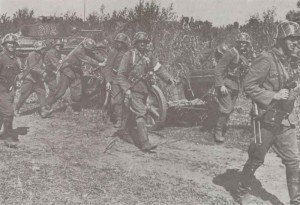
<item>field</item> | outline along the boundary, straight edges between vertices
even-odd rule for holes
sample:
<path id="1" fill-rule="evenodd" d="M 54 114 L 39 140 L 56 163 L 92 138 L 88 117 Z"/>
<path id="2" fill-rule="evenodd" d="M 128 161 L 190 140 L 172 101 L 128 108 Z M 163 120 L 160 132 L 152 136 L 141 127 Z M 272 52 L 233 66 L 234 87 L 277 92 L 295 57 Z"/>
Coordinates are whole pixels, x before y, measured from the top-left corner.
<path id="1" fill-rule="evenodd" d="M 15 130 L 20 134 L 19 138 L 20 142 L 16 149 L 10 148 L 1 143 L 0 180 L 0 204 L 118 204 L 172 204 L 238 204 L 234 201 L 235 195 L 235 190 L 242 166 L 247 158 L 246 150 L 250 139 L 250 131 L 248 115 L 249 107 L 249 101 L 240 99 L 237 107 L 231 119 L 229 128 L 226 135 L 227 139 L 226 143 L 222 145 L 215 144 L 209 132 L 201 131 L 201 127 L 175 127 L 169 126 L 155 134 L 150 134 L 150 140 L 159 145 L 155 153 L 147 154 L 140 151 L 132 145 L 112 137 L 114 130 L 105 113 L 100 110 L 85 109 L 79 115 L 75 115 L 68 109 L 61 109 L 48 119 L 41 119 L 34 111 L 35 103 L 27 104 L 23 111 L 23 115 L 16 119 L 14 124 Z M 288 200 L 285 178 L 285 169 L 274 153 L 269 153 L 263 166 L 256 173 L 257 180 L 253 184 L 255 196 L 259 197 L 256 204 L 286 204 Z M 106 150 L 111 141 L 113 146 Z"/>

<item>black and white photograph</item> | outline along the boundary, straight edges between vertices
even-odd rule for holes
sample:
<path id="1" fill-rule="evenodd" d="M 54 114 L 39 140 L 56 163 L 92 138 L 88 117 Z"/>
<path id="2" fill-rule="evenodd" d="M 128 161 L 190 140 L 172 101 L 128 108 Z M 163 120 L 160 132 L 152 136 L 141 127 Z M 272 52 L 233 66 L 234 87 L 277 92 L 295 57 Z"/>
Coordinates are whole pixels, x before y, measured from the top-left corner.
<path id="1" fill-rule="evenodd" d="M 0 0 L 0 205 L 300 205 L 300 0 Z"/>

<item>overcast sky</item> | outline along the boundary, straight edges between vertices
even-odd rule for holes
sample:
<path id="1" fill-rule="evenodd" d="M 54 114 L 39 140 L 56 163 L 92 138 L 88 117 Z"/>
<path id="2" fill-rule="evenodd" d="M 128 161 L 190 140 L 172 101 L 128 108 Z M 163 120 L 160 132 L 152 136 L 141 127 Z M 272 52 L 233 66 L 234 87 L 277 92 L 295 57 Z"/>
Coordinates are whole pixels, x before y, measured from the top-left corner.
<path id="1" fill-rule="evenodd" d="M 251 14 L 260 13 L 270 8 L 275 7 L 278 15 L 277 18 L 283 20 L 286 14 L 289 10 L 296 9 L 297 0 L 154 0 L 162 6 L 167 6 L 174 2 L 174 8 L 178 15 L 192 16 L 197 20 L 209 20 L 216 26 L 225 25 L 237 21 L 243 24 L 248 19 Z M 83 4 L 84 0 L 0 0 L 0 13 L 7 13 L 10 15 L 19 8 L 23 8 L 26 7 L 35 11 L 36 16 L 43 15 L 51 15 L 56 14 L 57 16 L 69 10 L 77 12 L 79 16 L 83 17 Z M 139 0 L 86 0 L 86 14 L 99 10 L 102 4 L 104 4 L 107 12 L 111 12 L 115 9 L 118 10 L 127 7 L 132 8 Z"/>

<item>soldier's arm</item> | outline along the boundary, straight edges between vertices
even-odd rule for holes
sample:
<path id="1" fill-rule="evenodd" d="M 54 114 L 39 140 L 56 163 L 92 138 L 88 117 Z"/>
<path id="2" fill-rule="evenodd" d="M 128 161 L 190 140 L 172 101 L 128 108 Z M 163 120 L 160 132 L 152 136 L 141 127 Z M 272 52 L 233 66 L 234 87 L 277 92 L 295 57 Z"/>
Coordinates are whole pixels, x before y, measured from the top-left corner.
<path id="1" fill-rule="evenodd" d="M 59 64 L 60 59 L 55 55 L 56 54 L 52 52 L 48 52 L 45 57 L 46 58 L 47 58 L 50 64 L 55 68 L 56 68 L 60 65 Z"/>
<path id="2" fill-rule="evenodd" d="M 103 70 L 104 77 L 106 81 L 107 82 L 111 82 L 112 80 L 112 71 L 114 68 L 113 69 L 114 61 L 116 56 L 116 52 L 112 51 L 108 54 L 107 62 L 106 65 Z"/>
<path id="3" fill-rule="evenodd" d="M 224 75 L 225 77 L 227 67 L 234 58 L 235 57 L 232 53 L 228 51 L 224 55 L 219 61 L 216 66 L 214 70 L 215 78 L 215 85 L 216 87 L 220 87 L 224 85 Z"/>
<path id="4" fill-rule="evenodd" d="M 261 57 L 255 61 L 249 71 L 244 80 L 244 85 L 243 83 L 245 93 L 256 102 L 257 102 L 265 106 L 268 106 L 271 102 L 272 101 L 275 94 L 275 91 L 265 89 L 262 85 L 264 82 L 269 73 L 270 67 L 271 67 L 271 63 L 269 61 L 266 57 Z"/>
<path id="5" fill-rule="evenodd" d="M 86 54 L 86 53 L 81 52 L 77 52 L 76 55 L 78 59 L 82 62 L 86 63 L 92 66 L 97 67 L 99 66 L 99 62 Z"/>
<path id="6" fill-rule="evenodd" d="M 165 83 L 170 84 L 172 83 L 171 78 L 172 80 L 172 77 L 167 71 L 163 65 L 161 65 L 156 55 L 153 55 L 151 60 L 153 69 L 156 75 L 165 82 Z"/>
<path id="7" fill-rule="evenodd" d="M 42 75 L 46 72 L 45 71 L 43 64 L 42 59 L 41 57 L 38 57 L 34 54 L 29 54 L 28 59 L 27 57 L 27 61 L 28 69 L 30 69 L 30 72 L 40 75 Z"/>
<path id="8" fill-rule="evenodd" d="M 130 70 L 132 57 L 130 53 L 131 52 L 126 52 L 123 57 L 119 66 L 117 77 L 118 81 L 119 86 L 120 84 L 121 89 L 125 91 L 129 90 L 131 86 L 127 78 L 129 78 L 128 77 Z"/>

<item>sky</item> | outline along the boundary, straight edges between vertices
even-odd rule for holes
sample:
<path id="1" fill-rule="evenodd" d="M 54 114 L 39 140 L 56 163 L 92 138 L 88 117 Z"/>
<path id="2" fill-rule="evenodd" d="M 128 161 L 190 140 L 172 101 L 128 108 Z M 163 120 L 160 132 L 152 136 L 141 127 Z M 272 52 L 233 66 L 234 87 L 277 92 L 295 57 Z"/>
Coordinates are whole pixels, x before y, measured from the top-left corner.
<path id="1" fill-rule="evenodd" d="M 264 11 L 273 7 L 276 8 L 277 19 L 284 20 L 286 13 L 290 10 L 297 10 L 296 5 L 298 0 L 154 0 L 162 6 L 166 7 L 173 3 L 174 9 L 179 17 L 184 16 L 193 16 L 195 20 L 208 20 L 212 22 L 214 26 L 226 25 L 236 21 L 242 24 L 246 22 L 251 15 L 258 13 L 260 14 Z M 84 1 L 86 1 L 86 16 L 95 11 L 99 11 L 102 4 L 105 6 L 105 11 L 108 12 L 121 9 L 125 7 L 132 8 L 139 0 L 0 0 L 0 14 L 5 13 L 12 15 L 17 9 L 26 7 L 34 10 L 36 16 L 45 15 L 54 15 L 58 16 L 68 11 L 76 12 L 78 16 L 83 17 Z"/>

